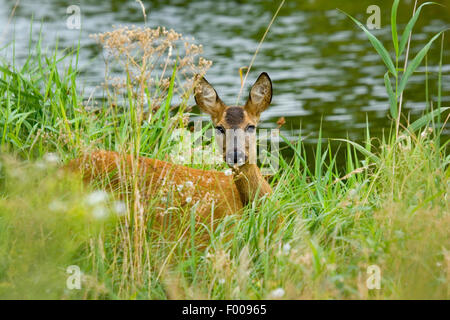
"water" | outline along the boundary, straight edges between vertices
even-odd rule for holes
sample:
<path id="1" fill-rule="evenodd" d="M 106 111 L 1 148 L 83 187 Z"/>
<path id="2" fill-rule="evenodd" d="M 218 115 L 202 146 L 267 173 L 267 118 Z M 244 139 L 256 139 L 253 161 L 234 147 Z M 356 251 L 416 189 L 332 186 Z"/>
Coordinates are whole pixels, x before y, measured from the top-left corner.
<path id="1" fill-rule="evenodd" d="M 385 67 L 362 31 L 335 8 L 341 9 L 363 21 L 368 20 L 367 7 L 374 4 L 381 7 L 381 29 L 374 31 L 392 53 L 393 48 L 389 26 L 391 1 L 362 0 L 358 1 L 337 1 L 312 0 L 308 1 L 287 1 L 266 39 L 252 69 L 248 85 L 263 71 L 269 72 L 274 84 L 274 94 L 272 106 L 262 115 L 263 127 L 269 128 L 276 127 L 277 118 L 284 116 L 286 120 L 282 133 L 294 139 L 300 132 L 308 144 L 316 144 L 321 125 L 324 138 L 346 138 L 363 140 L 367 120 L 373 135 L 380 135 L 382 131 L 390 126 L 387 96 L 385 92 L 383 78 Z M 174 29 L 186 36 L 192 36 L 204 46 L 204 56 L 214 63 L 207 76 L 225 102 L 231 104 L 235 103 L 240 84 L 238 69 L 243 66 L 247 66 L 279 2 L 275 1 L 195 1 L 165 1 L 145 1 L 145 6 L 149 9 L 148 26 L 154 27 L 159 25 Z M 36 21 L 34 35 L 38 33 L 39 22 L 44 22 L 43 29 L 44 45 L 53 46 L 58 36 L 60 48 L 75 46 L 80 40 L 81 46 L 80 64 L 82 72 L 79 87 L 83 87 L 86 94 L 99 93 L 104 76 L 104 65 L 99 48 L 89 34 L 111 30 L 112 25 L 145 25 L 139 3 L 132 1 L 65 1 L 57 0 L 21 1 L 15 12 L 12 24 L 8 26 L 8 18 L 16 1 L 0 0 L 0 45 L 2 46 L 16 34 L 16 56 L 18 60 L 26 56 L 31 17 Z M 450 0 L 440 1 L 446 8 L 429 6 L 424 8 L 421 18 L 415 27 L 411 55 L 415 54 L 432 35 L 450 25 Z M 413 76 L 405 94 L 404 112 L 413 120 L 421 115 L 425 107 L 425 69 L 423 65 Z M 428 65 L 430 84 L 430 98 L 435 101 L 437 96 L 437 74 L 440 50 L 439 39 L 428 54 Z M 450 106 L 450 45 L 446 39 L 444 55 L 443 78 L 443 106 Z M 73 4 L 80 5 L 82 17 L 82 30 L 69 30 L 66 26 L 66 8 Z M 397 20 L 404 25 L 411 15 L 413 1 L 402 1 Z M 450 132 L 448 127 L 443 133 L 448 136 Z"/>

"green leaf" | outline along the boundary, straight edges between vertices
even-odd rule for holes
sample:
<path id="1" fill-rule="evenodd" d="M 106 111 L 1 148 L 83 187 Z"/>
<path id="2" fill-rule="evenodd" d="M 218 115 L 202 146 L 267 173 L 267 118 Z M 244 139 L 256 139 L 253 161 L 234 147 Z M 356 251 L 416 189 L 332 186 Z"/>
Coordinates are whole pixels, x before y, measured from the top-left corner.
<path id="1" fill-rule="evenodd" d="M 165 111 L 166 120 L 167 119 L 169 119 L 169 115 L 170 105 L 172 100 L 173 94 L 174 84 L 176 75 L 177 67 L 177 61 L 175 61 L 173 69 L 172 76 L 170 81 L 169 88 L 166 100 Z"/>
<path id="2" fill-rule="evenodd" d="M 405 48 L 410 34 L 414 26 L 420 15 L 420 13 L 423 7 L 427 5 L 434 4 L 440 4 L 433 2 L 426 2 L 421 5 L 418 8 L 413 16 L 409 21 L 402 35 L 400 42 L 400 44 L 398 56 L 401 56 Z"/>
<path id="3" fill-rule="evenodd" d="M 397 59 L 399 56 L 399 45 L 398 41 L 397 22 L 397 13 L 399 2 L 401 0 L 394 0 L 394 1 L 391 12 L 391 22 L 392 38 Z"/>
<path id="4" fill-rule="evenodd" d="M 410 77 L 420 64 L 430 48 L 433 42 L 441 35 L 443 31 L 442 31 L 437 34 L 423 47 L 412 61 L 407 67 L 403 75 L 402 76 L 398 89 L 398 94 L 401 94 L 405 88 L 408 81 Z"/>
<path id="5" fill-rule="evenodd" d="M 286 137 L 280 133 L 280 136 L 287 145 L 288 147 L 292 149 L 296 156 L 300 161 L 304 167 L 308 174 L 311 174 L 307 163 L 304 158 L 300 152 L 297 148 L 297 147 L 292 144 L 287 137 Z M 299 140 L 301 141 L 301 139 L 299 136 Z"/>
<path id="6" fill-rule="evenodd" d="M 427 125 L 434 118 L 441 114 L 450 109 L 450 107 L 444 107 L 444 108 L 433 110 L 435 111 L 426 114 L 408 126 L 407 131 L 412 132 L 414 132 L 423 127 Z"/>
<path id="7" fill-rule="evenodd" d="M 343 11 L 338 9 L 338 10 L 342 12 L 354 21 L 354 23 L 360 27 L 366 34 L 369 40 L 386 65 L 389 71 L 395 76 L 397 76 L 397 71 L 391 58 L 388 52 L 378 39 L 364 27 L 364 25 L 354 18 L 348 14 Z"/>
<path id="8" fill-rule="evenodd" d="M 389 72 L 386 72 L 384 76 L 384 80 L 386 89 L 389 97 L 390 106 L 390 110 L 391 116 L 395 119 L 397 119 L 398 114 L 397 105 L 397 98 L 393 90 L 390 78 L 389 77 Z"/>
<path id="9" fill-rule="evenodd" d="M 356 148 L 357 150 L 376 163 L 380 162 L 380 158 L 362 146 L 352 141 L 345 139 L 332 139 L 338 141 L 342 141 L 350 144 Z"/>

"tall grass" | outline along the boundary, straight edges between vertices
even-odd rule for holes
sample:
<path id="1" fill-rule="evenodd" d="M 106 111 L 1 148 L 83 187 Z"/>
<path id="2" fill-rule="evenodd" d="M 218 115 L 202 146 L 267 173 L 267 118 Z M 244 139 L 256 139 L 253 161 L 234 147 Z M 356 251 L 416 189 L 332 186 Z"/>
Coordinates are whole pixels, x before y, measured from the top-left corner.
<path id="1" fill-rule="evenodd" d="M 108 87 L 105 101 L 97 108 L 83 104 L 83 98 L 76 86 L 78 49 L 45 54 L 38 41 L 21 67 L 4 62 L 0 67 L 1 150 L 14 156 L 2 156 L 0 164 L 0 252 L 2 256 L 0 268 L 0 297 L 147 299 L 201 298 L 216 299 L 260 299 L 264 298 L 347 299 L 449 298 L 450 269 L 449 238 L 449 156 L 445 145 L 439 143 L 442 124 L 431 125 L 444 108 L 433 110 L 412 124 L 398 122 L 401 116 L 399 100 L 410 75 L 421 61 L 414 59 L 400 77 L 398 68 L 387 63 L 390 74 L 396 81 L 394 94 L 387 88 L 391 98 L 392 134 L 379 138 L 376 149 L 368 127 L 364 146 L 345 139 L 346 166 L 344 175 L 336 166 L 337 157 L 319 138 L 313 168 L 308 167 L 307 153 L 300 137 L 295 144 L 285 140 L 294 153 L 292 159 L 280 158 L 280 170 L 270 179 L 275 193 L 268 199 L 248 205 L 244 211 L 217 222 L 215 228 L 195 222 L 193 209 L 167 208 L 168 216 L 179 217 L 176 224 L 169 219 L 166 227 L 155 223 L 156 208 L 141 203 L 138 184 L 94 201 L 109 181 L 101 181 L 89 186 L 82 184 L 80 179 L 49 163 L 57 154 L 64 162 L 92 149 L 99 148 L 168 160 L 173 146 L 170 136 L 174 128 L 186 128 L 189 111 L 184 99 L 178 109 L 171 109 L 174 94 L 189 98 L 191 85 L 180 91 L 183 80 L 179 66 L 184 56 L 170 56 L 168 46 L 160 56 L 171 61 L 167 64 L 168 75 L 146 77 L 149 65 L 139 58 L 137 73 L 132 73 L 129 57 L 117 56 L 115 63 L 123 63 L 125 79 L 121 86 Z M 84 273 L 82 289 L 71 291 L 66 288 L 66 267 L 77 264 Z M 381 290 L 370 290 L 367 286 L 367 266 L 376 265 L 381 269 Z M 395 52 L 396 58 L 402 54 L 404 34 L 409 35 L 409 22 Z M 144 79 L 152 79 L 154 86 L 144 86 Z M 369 36 L 376 49 L 381 50 L 377 40 Z M 395 35 L 396 24 L 393 20 L 392 28 Z M 116 205 L 126 210 L 113 210 Z M 209 235 L 206 244 L 204 237 L 206 231 Z"/>

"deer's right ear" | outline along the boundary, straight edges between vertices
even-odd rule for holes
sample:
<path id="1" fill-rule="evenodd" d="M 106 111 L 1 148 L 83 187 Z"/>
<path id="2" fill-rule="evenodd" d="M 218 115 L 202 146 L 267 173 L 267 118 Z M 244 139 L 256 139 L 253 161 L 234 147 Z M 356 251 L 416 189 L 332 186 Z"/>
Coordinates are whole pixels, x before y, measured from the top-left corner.
<path id="1" fill-rule="evenodd" d="M 267 109 L 271 102 L 272 98 L 272 83 L 270 78 L 267 73 L 262 72 L 252 87 L 250 91 L 249 97 L 247 102 L 245 106 L 246 111 L 259 119 L 260 115 L 263 111 Z"/>
<path id="2" fill-rule="evenodd" d="M 196 83 L 194 91 L 195 100 L 200 109 L 204 112 L 209 114 L 214 122 L 218 120 L 224 109 L 224 105 L 218 96 L 216 91 L 208 81 L 201 76 L 196 76 Z"/>

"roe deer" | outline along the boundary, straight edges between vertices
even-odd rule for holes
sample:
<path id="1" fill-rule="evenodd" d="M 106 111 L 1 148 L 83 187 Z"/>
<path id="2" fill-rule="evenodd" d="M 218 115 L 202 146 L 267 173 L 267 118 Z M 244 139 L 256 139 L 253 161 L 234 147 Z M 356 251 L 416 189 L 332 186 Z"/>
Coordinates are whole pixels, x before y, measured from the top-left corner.
<path id="1" fill-rule="evenodd" d="M 155 207 L 161 214 L 169 207 L 195 206 L 196 220 L 202 220 L 209 217 L 213 219 L 238 212 L 247 204 L 255 199 L 271 193 L 271 187 L 263 177 L 250 150 L 249 141 L 256 133 L 256 127 L 259 121 L 261 113 L 269 106 L 272 96 L 272 83 L 267 73 L 262 73 L 252 87 L 249 94 L 248 100 L 244 106 L 228 106 L 224 104 L 213 87 L 202 77 L 198 77 L 194 92 L 196 102 L 202 111 L 210 115 L 217 132 L 216 136 L 217 140 L 236 140 L 235 130 L 243 132 L 245 143 L 235 143 L 231 151 L 223 144 L 223 153 L 225 160 L 229 166 L 233 167 L 233 176 L 217 171 L 195 169 L 159 160 L 142 157 L 136 158 L 129 156 L 121 156 L 118 152 L 104 151 L 96 151 L 74 160 L 68 165 L 73 168 L 82 169 L 85 180 L 109 177 L 110 181 L 110 187 L 115 190 L 119 184 L 125 182 L 127 186 L 136 178 L 141 197 L 147 201 L 161 197 Z"/>

